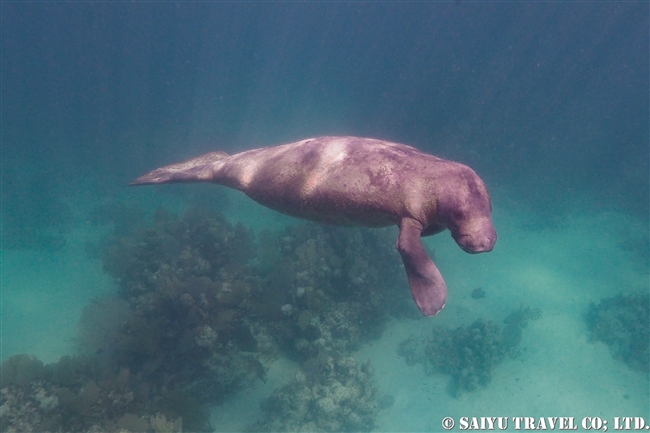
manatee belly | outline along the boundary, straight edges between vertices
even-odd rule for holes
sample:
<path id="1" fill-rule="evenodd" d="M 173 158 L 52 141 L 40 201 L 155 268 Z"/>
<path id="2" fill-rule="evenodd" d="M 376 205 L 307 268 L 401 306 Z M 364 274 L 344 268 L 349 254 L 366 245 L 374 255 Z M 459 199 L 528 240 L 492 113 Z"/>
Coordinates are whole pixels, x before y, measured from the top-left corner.
<path id="1" fill-rule="evenodd" d="M 317 222 L 338 225 L 374 227 L 384 227 L 397 224 L 399 217 L 389 210 L 378 205 L 366 199 L 357 201 L 353 200 L 350 195 L 337 191 L 326 193 L 321 191 L 317 194 L 313 194 L 307 197 L 300 198 L 289 189 L 273 190 L 256 188 L 251 192 L 245 192 L 250 198 L 263 205 L 284 214 Z"/>

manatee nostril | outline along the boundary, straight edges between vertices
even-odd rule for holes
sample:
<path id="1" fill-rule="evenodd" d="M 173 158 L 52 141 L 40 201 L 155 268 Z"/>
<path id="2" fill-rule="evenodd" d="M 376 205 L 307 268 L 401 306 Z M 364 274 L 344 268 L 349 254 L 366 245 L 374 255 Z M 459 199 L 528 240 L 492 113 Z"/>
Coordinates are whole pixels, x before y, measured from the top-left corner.
<path id="1" fill-rule="evenodd" d="M 485 241 L 484 246 L 486 251 L 491 251 L 493 248 L 496 242 L 496 236 L 491 237 L 489 236 L 485 238 Z"/>

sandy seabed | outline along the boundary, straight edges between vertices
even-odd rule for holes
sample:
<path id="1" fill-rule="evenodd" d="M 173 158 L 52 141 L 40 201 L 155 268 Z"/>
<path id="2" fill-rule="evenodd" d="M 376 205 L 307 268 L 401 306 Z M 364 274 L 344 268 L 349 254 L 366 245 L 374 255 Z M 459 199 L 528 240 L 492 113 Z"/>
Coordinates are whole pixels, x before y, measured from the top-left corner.
<path id="1" fill-rule="evenodd" d="M 647 229 L 642 222 L 618 213 L 607 213 L 576 215 L 544 228 L 530 227 L 530 215 L 508 211 L 496 212 L 494 216 L 499 238 L 493 253 L 469 256 L 458 248 L 447 233 L 426 240 L 435 251 L 436 260 L 448 284 L 449 294 L 447 306 L 438 316 L 392 321 L 381 338 L 361 348 L 354 356 L 360 363 L 370 360 L 375 372 L 379 395 L 393 395 L 395 404 L 379 413 L 375 431 L 396 432 L 442 431 L 442 418 L 451 417 L 458 423 L 460 417 L 509 417 L 508 430 L 515 430 L 514 417 L 573 417 L 580 431 L 583 417 L 601 417 L 612 430 L 615 417 L 643 417 L 650 422 L 649 378 L 647 374 L 632 370 L 612 357 L 607 346 L 599 342 L 590 342 L 584 315 L 590 303 L 619 294 L 641 293 L 649 290 L 647 259 L 624 248 L 626 243 L 643 241 Z M 421 336 L 423 343 L 437 325 L 452 327 L 466 326 L 479 318 L 500 322 L 511 312 L 523 306 L 538 308 L 542 311 L 542 318 L 529 322 L 523 333 L 520 356 L 507 359 L 495 368 L 488 386 L 455 399 L 448 391 L 450 377 L 440 374 L 426 375 L 421 365 L 409 366 L 397 353 L 398 344 L 410 337 Z M 246 391 L 213 410 L 212 424 L 219 431 L 236 431 L 263 416 L 258 404 L 294 375 L 299 366 L 280 359 L 270 369 L 267 383 Z M 487 293 L 484 299 L 472 299 L 471 292 L 479 286 Z"/>

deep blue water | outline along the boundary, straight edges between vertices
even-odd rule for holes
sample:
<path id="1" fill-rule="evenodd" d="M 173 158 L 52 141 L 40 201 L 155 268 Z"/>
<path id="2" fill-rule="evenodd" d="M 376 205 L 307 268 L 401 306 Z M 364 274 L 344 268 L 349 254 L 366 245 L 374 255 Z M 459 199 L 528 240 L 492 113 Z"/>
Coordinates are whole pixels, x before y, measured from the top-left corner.
<path id="1" fill-rule="evenodd" d="M 3 298 L 2 359 L 27 351 L 49 362 L 72 351 L 79 313 L 92 297 L 116 290 L 91 250 L 101 248 L 102 229 L 85 230 L 114 220 L 102 206 L 137 206 L 149 215 L 160 205 L 176 211 L 211 201 L 233 221 L 242 221 L 257 231 L 266 226 L 274 228 L 293 223 L 225 194 L 221 189 L 189 186 L 135 190 L 124 185 L 151 169 L 212 150 L 235 152 L 322 135 L 361 135 L 408 144 L 441 157 L 461 161 L 478 171 L 492 193 L 497 227 L 507 258 L 447 260 L 448 280 L 467 285 L 467 295 L 481 283 L 462 279 L 467 266 L 495 272 L 493 285 L 508 285 L 508 294 L 527 291 L 494 268 L 533 254 L 529 266 L 538 266 L 563 277 L 531 276 L 531 284 L 549 284 L 570 302 L 583 302 L 573 312 L 576 333 L 584 332 L 580 308 L 616 293 L 648 292 L 648 221 L 650 217 L 649 8 L 646 2 L 452 2 L 1 2 L 2 35 L 1 123 Z M 37 323 L 67 323 L 57 335 L 66 344 L 39 349 L 43 337 L 31 331 Z M 646 416 L 637 409 L 648 403 L 647 372 L 623 379 L 646 384 L 646 394 L 628 392 L 629 411 L 616 416 Z M 602 281 L 601 273 L 614 282 L 588 299 L 590 281 Z M 62 298 L 70 312 L 62 318 L 46 308 Z M 403 425 L 407 430 L 437 429 L 437 420 Z M 480 312 L 482 317 L 505 317 L 499 303 Z M 380 421 L 379 429 L 400 429 L 402 417 Z M 543 417 L 563 414 L 543 412 L 547 406 L 531 406 L 530 412 Z M 451 325 L 469 324 L 476 317 L 465 308 L 465 322 L 447 321 Z M 538 238 L 517 237 L 520 230 L 544 234 Z M 505 406 L 500 413 L 479 413 L 475 416 L 512 415 Z M 582 245 L 585 249 L 560 260 L 566 252 Z M 59 294 L 60 281 L 76 281 Z M 535 294 L 511 301 L 515 308 Z M 555 304 L 543 302 L 547 318 Z M 558 332 L 542 325 L 541 335 Z M 621 377 L 603 372 L 609 382 Z M 479 395 L 465 404 L 475 407 Z"/>
<path id="2" fill-rule="evenodd" d="M 460 160 L 476 168 L 491 184 L 511 187 L 518 198 L 538 208 L 548 203 L 571 202 L 571 194 L 593 194 L 595 205 L 648 215 L 648 58 L 647 5 L 640 3 L 377 3 L 67 3 L 3 3 L 3 112 L 4 201 L 21 203 L 20 192 L 34 188 L 12 161 L 27 164 L 57 190 L 43 193 L 56 214 L 59 195 L 76 182 L 94 180 L 100 188 L 113 191 L 151 166 L 216 148 L 232 151 L 281 143 L 308 136 L 342 134 L 380 137 L 410 144 L 444 157 Z M 5 214 L 7 224 L 25 217 L 19 210 Z"/>

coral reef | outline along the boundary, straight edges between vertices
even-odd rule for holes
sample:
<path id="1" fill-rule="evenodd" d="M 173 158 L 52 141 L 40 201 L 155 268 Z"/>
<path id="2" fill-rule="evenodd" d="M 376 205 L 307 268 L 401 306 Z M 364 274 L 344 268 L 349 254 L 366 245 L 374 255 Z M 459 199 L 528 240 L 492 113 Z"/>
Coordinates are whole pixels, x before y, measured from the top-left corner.
<path id="1" fill-rule="evenodd" d="M 650 371 L 650 295 L 646 294 L 619 295 L 602 299 L 598 305 L 591 303 L 585 316 L 586 323 L 594 341 L 601 341 L 607 344 L 613 357 L 626 363 L 630 368 L 646 372 Z"/>
<path id="2" fill-rule="evenodd" d="M 111 355 L 119 365 L 127 365 L 135 371 L 141 372 L 161 387 L 171 382 L 203 401 L 216 402 L 244 381 L 260 376 L 260 365 L 258 344 L 253 334 L 253 326 L 244 314 L 250 304 L 251 286 L 258 284 L 248 263 L 256 254 L 252 234 L 241 225 L 233 226 L 219 213 L 192 209 L 181 219 L 161 210 L 156 213 L 153 228 L 144 228 L 127 237 L 116 238 L 108 248 L 104 258 L 104 268 L 118 283 L 120 297 L 128 302 L 131 313 L 122 321 Z"/>
<path id="3" fill-rule="evenodd" d="M 164 414 L 158 413 L 154 416 L 150 417 L 150 422 L 152 427 L 156 433 L 182 433 L 182 419 L 180 418 L 175 421 L 167 420 Z"/>
<path id="4" fill-rule="evenodd" d="M 409 366 L 421 362 L 427 375 L 437 372 L 450 375 L 452 379 L 449 386 L 449 394 L 458 398 L 462 393 L 475 390 L 490 383 L 492 370 L 507 356 L 518 356 L 517 348 L 521 340 L 522 329 L 526 327 L 528 321 L 538 319 L 541 315 L 540 310 L 523 307 L 511 313 L 504 321 L 505 326 L 501 327 L 493 321 L 477 320 L 468 326 L 451 329 L 438 326 L 434 328 L 433 334 L 424 345 L 418 339 L 410 338 L 402 342 L 398 349 L 398 354 L 404 357 Z"/>
<path id="5" fill-rule="evenodd" d="M 291 382 L 277 390 L 263 404 L 263 409 L 268 415 L 267 419 L 249 427 L 249 431 L 327 432 L 348 431 L 370 431 L 374 425 L 374 419 L 378 410 L 376 399 L 376 388 L 371 377 L 374 371 L 368 362 L 358 366 L 354 358 L 343 356 L 337 352 L 323 353 L 305 363 L 305 372 L 298 372 Z"/>
<path id="6" fill-rule="evenodd" d="M 263 282 L 250 310 L 262 320 L 280 348 L 287 354 L 302 363 L 303 369 L 291 383 L 277 390 L 263 406 L 268 418 L 250 428 L 254 431 L 367 431 L 372 428 L 378 408 L 375 388 L 370 379 L 372 368 L 368 363 L 358 368 L 350 353 L 364 343 L 380 335 L 390 317 L 403 315 L 415 310 L 407 290 L 400 260 L 393 246 L 395 234 L 388 230 L 371 230 L 356 228 L 340 228 L 310 224 L 287 227 L 278 236 L 266 231 L 259 234 L 258 268 Z"/>
<path id="7" fill-rule="evenodd" d="M 325 227 L 311 223 L 288 227 L 279 233 L 261 232 L 256 245 L 253 233 L 240 224 L 232 226 L 219 212 L 193 208 L 180 217 L 159 208 L 153 216 L 153 224 L 147 225 L 141 212 L 111 203 L 90 216 L 94 224 L 112 224 L 114 229 L 107 239 L 86 248 L 89 253 L 102 258 L 103 269 L 116 281 L 117 293 L 93 301 L 84 309 L 79 324 L 79 346 L 84 356 L 62 359 L 59 363 L 43 367 L 39 361 L 29 357 L 12 358 L 3 365 L 3 390 L 7 403 L 2 412 L 12 426 L 22 419 L 29 419 L 33 428 L 72 431 L 107 428 L 180 430 L 180 426 L 161 418 L 182 419 L 182 427 L 191 431 L 207 431 L 207 408 L 257 380 L 266 380 L 266 363 L 282 352 L 301 363 L 305 380 L 286 385 L 308 393 L 321 410 L 307 420 L 283 418 L 269 409 L 269 425 L 276 423 L 313 425 L 320 430 L 369 430 L 376 408 L 374 387 L 370 384 L 371 366 L 358 367 L 349 354 L 365 342 L 380 335 L 390 317 L 416 311 L 411 301 L 391 230 Z M 29 417 L 11 402 L 32 401 L 54 395 L 48 404 L 35 403 L 28 406 L 38 411 Z"/>
<path id="8" fill-rule="evenodd" d="M 301 361 L 315 356 L 324 348 L 349 353 L 363 343 L 380 335 L 389 318 L 404 313 L 401 307 L 414 309 L 408 292 L 399 257 L 393 245 L 394 234 L 389 230 L 372 230 L 356 228 L 340 228 L 311 224 L 289 227 L 276 237 L 266 231 L 259 234 L 260 249 L 259 266 L 264 283 L 261 287 L 264 292 L 256 294 L 256 304 L 252 309 L 260 315 L 265 315 L 267 325 L 282 346 Z"/>
<path id="9" fill-rule="evenodd" d="M 146 383 L 125 369 L 115 373 L 99 364 L 96 359 L 83 356 L 77 357 L 62 357 L 59 362 L 46 365 L 28 355 L 16 355 L 2 363 L 2 383 L 0 395 L 0 421 L 3 432 L 47 431 L 53 432 L 120 431 L 142 432 L 157 431 L 153 421 L 138 417 L 134 413 L 161 410 L 165 399 L 165 393 L 160 394 L 161 400 L 151 399 L 151 391 Z M 180 433 L 181 420 L 177 419 L 173 424 Z M 207 424 L 206 416 L 201 423 Z"/>

